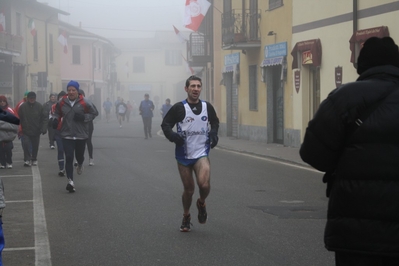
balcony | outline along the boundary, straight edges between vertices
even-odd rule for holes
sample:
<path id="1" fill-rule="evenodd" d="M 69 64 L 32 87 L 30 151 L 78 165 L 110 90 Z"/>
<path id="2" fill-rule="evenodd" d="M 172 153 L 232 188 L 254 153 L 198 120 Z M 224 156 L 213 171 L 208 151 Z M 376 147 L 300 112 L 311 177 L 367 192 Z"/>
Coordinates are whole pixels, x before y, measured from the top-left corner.
<path id="1" fill-rule="evenodd" d="M 15 56 L 19 56 L 21 54 L 22 50 L 22 44 L 23 38 L 20 36 L 14 36 L 10 34 L 8 34 L 4 32 L 0 32 L 0 53 L 10 54 Z"/>
<path id="2" fill-rule="evenodd" d="M 201 67 L 205 66 L 208 62 L 211 62 L 212 56 L 210 46 L 211 48 L 210 38 L 206 35 L 199 33 L 191 33 L 189 39 L 187 43 L 187 59 L 191 67 Z"/>
<path id="3" fill-rule="evenodd" d="M 261 14 L 261 10 L 254 11 L 247 9 L 243 11 L 241 10 L 231 10 L 231 12 L 222 14 L 222 48 L 225 50 L 245 49 L 256 48 L 260 48 L 261 46 L 260 29 L 259 29 Z"/>

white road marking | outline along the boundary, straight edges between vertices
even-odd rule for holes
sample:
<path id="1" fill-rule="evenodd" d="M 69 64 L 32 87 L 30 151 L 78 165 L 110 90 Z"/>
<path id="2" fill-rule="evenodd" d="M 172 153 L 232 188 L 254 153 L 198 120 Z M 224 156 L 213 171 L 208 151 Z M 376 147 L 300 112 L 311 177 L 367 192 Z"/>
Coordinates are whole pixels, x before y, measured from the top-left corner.
<path id="1" fill-rule="evenodd" d="M 5 201 L 6 205 L 8 203 L 24 203 L 33 202 L 33 200 L 15 200 L 13 201 Z"/>
<path id="2" fill-rule="evenodd" d="M 249 154 L 239 152 L 230 150 L 228 150 L 221 148 L 217 148 L 220 150 L 221 150 L 232 153 L 238 154 L 240 155 L 249 157 L 266 161 L 288 166 L 300 169 L 318 173 L 323 173 L 315 169 L 309 167 L 297 165 L 297 164 L 281 161 L 276 158 L 276 159 L 271 158 L 267 158 L 260 156 Z"/>
<path id="3" fill-rule="evenodd" d="M 32 177 L 32 175 L 2 175 L 1 177 L 3 178 L 8 177 Z"/>
<path id="4" fill-rule="evenodd" d="M 34 226 L 35 248 L 35 266 L 52 266 L 51 259 L 50 246 L 49 241 L 44 207 L 40 172 L 38 166 L 32 166 L 33 182 L 33 200 Z"/>
<path id="5" fill-rule="evenodd" d="M 4 248 L 3 251 L 20 251 L 31 250 L 35 250 L 35 247 L 22 247 L 20 248 Z"/>

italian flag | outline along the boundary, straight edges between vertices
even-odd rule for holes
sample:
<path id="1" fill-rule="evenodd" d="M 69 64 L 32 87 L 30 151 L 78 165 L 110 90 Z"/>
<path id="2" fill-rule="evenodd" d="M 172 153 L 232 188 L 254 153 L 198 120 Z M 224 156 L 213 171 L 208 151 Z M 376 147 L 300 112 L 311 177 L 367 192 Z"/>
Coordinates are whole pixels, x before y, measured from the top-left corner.
<path id="1" fill-rule="evenodd" d="M 30 19 L 29 22 L 29 28 L 32 35 L 32 36 L 36 36 L 37 31 L 36 33 L 36 31 L 35 24 L 33 19 Z"/>

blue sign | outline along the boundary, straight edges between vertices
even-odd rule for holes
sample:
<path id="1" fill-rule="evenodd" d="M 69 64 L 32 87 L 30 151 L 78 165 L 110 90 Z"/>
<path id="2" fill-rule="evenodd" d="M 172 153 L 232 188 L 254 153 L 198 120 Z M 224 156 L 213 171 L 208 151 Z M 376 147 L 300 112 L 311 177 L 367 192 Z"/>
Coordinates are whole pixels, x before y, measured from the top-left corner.
<path id="1" fill-rule="evenodd" d="M 280 42 L 282 43 L 278 43 L 270 45 L 265 46 L 264 50 L 264 54 L 265 54 L 264 58 L 271 58 L 275 57 L 286 56 L 287 54 L 287 42 Z"/>
<path id="2" fill-rule="evenodd" d="M 225 55 L 224 60 L 224 65 L 226 66 L 238 64 L 240 63 L 240 53 L 235 53 L 231 54 Z"/>

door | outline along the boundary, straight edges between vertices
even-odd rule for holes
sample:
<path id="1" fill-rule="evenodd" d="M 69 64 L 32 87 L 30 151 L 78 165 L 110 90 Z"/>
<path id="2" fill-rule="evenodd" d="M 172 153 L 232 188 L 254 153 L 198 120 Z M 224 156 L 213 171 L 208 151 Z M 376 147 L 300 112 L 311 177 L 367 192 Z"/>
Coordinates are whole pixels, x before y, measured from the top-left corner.
<path id="1" fill-rule="evenodd" d="M 238 137 L 238 89 L 237 84 L 233 84 L 233 73 L 231 72 L 229 73 L 225 73 L 224 76 L 224 84 L 226 88 L 226 135 L 229 137 Z"/>

